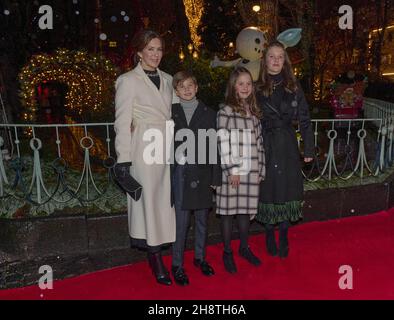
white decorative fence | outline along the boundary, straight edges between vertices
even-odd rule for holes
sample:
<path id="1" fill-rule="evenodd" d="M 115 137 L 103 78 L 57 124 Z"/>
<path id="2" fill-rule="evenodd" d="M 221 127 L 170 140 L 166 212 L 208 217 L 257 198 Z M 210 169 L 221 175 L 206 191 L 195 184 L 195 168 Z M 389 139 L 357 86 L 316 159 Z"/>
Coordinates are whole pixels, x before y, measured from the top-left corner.
<path id="1" fill-rule="evenodd" d="M 10 216 L 23 206 L 28 206 L 31 214 L 48 214 L 68 208 L 94 206 L 99 211 L 109 212 L 124 209 L 126 205 L 126 198 L 116 185 L 111 170 L 115 164 L 113 123 L 81 123 L 79 124 L 53 124 L 49 125 L 21 124 L 0 124 L 0 201 L 0 216 Z M 393 163 L 393 105 L 384 103 L 368 98 L 365 104 L 365 113 L 369 118 L 352 120 L 312 119 L 314 131 L 316 154 L 313 162 L 303 168 L 303 174 L 308 183 L 314 183 L 320 181 L 346 180 L 378 177 L 387 172 Z M 299 144 L 302 151 L 302 142 L 299 137 Z"/>

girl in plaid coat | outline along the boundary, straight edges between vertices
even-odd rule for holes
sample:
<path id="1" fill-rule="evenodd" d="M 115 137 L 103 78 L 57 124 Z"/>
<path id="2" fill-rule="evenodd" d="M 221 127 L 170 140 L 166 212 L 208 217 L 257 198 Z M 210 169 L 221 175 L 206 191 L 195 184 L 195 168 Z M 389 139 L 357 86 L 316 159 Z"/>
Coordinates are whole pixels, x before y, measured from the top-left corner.
<path id="1" fill-rule="evenodd" d="M 222 170 L 222 186 L 217 188 L 217 214 L 221 215 L 221 228 L 224 245 L 223 261 L 225 268 L 228 272 L 233 273 L 237 272 L 231 248 L 232 222 L 235 215 L 237 219 L 240 239 L 239 255 L 252 264 L 258 266 L 261 262 L 252 252 L 248 245 L 248 236 L 250 221 L 257 214 L 259 194 L 259 184 L 264 178 L 264 154 L 260 123 L 261 111 L 257 106 L 252 77 L 247 68 L 239 67 L 232 72 L 228 82 L 225 97 L 225 106 L 220 109 L 217 115 L 217 124 Z"/>

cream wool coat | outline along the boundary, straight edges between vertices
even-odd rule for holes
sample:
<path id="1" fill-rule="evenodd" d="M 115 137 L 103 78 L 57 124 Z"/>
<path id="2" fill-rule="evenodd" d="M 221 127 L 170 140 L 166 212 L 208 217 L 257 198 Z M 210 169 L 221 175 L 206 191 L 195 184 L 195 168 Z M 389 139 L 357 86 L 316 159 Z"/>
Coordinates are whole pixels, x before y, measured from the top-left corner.
<path id="1" fill-rule="evenodd" d="M 148 246 L 154 246 L 175 241 L 175 212 L 171 202 L 170 165 L 166 163 L 165 151 L 166 131 L 166 121 L 171 121 L 172 90 L 172 77 L 166 73 L 158 70 L 160 78 L 160 91 L 145 73 L 139 63 L 136 68 L 120 76 L 116 82 L 115 115 L 115 123 L 114 127 L 116 132 L 115 145 L 118 163 L 132 161 L 130 174 L 143 186 L 142 197 L 136 202 L 128 194 L 128 219 L 130 236 L 135 239 L 145 239 Z M 157 129 L 163 134 L 163 161 L 159 164 L 147 164 L 143 157 L 146 146 L 151 145 L 153 140 L 143 142 L 143 135 L 149 129 Z M 167 139 L 172 139 L 171 135 L 167 135 Z"/>

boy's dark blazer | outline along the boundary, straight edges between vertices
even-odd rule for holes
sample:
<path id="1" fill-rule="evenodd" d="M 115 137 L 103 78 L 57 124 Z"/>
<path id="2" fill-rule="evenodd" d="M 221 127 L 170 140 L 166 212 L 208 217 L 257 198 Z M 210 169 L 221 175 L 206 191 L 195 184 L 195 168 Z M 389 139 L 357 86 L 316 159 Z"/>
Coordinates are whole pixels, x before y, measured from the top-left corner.
<path id="1" fill-rule="evenodd" d="M 192 130 L 194 134 L 196 147 L 195 156 L 195 164 L 186 164 L 184 172 L 184 189 L 182 210 L 192 210 L 210 208 L 213 206 L 213 202 L 214 190 L 209 186 L 220 186 L 222 181 L 222 174 L 220 162 L 220 157 L 217 146 L 212 152 L 216 152 L 217 164 L 209 164 L 209 141 L 207 137 L 205 144 L 206 164 L 198 164 L 198 156 L 201 151 L 198 148 L 198 129 L 214 129 L 216 133 L 216 112 L 212 109 L 206 106 L 203 102 L 200 101 L 188 125 L 184 111 L 179 102 L 172 105 L 172 118 L 175 124 L 174 133 L 174 140 L 177 132 L 181 129 L 186 128 Z M 175 141 L 174 146 L 174 153 L 186 138 L 185 136 L 183 141 Z M 171 167 L 172 177 L 175 169 L 179 165 L 175 159 L 174 163 Z M 172 188 L 172 204 L 174 204 L 174 196 L 173 192 L 174 188 Z M 174 182 L 172 178 L 170 182 Z"/>

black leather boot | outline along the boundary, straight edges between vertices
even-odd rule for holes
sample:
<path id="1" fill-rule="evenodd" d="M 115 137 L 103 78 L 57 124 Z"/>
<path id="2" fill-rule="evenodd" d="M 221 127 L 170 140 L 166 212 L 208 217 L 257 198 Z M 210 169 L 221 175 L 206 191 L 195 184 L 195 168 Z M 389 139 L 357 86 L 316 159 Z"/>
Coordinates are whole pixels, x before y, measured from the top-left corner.
<path id="1" fill-rule="evenodd" d="M 286 258 L 288 255 L 289 248 L 288 239 L 288 233 L 289 221 L 284 221 L 280 223 L 279 228 L 279 257 L 282 258 Z"/>
<path id="2" fill-rule="evenodd" d="M 275 237 L 275 229 L 274 225 L 270 224 L 265 224 L 266 240 L 266 246 L 268 254 L 272 256 L 276 256 L 278 255 L 278 251 L 276 242 Z"/>
<path id="3" fill-rule="evenodd" d="M 155 277 L 157 282 L 160 284 L 167 285 L 171 285 L 172 283 L 169 273 L 164 264 L 162 260 L 161 252 L 156 252 L 158 253 L 148 253 L 148 258 L 149 264 Z"/>

